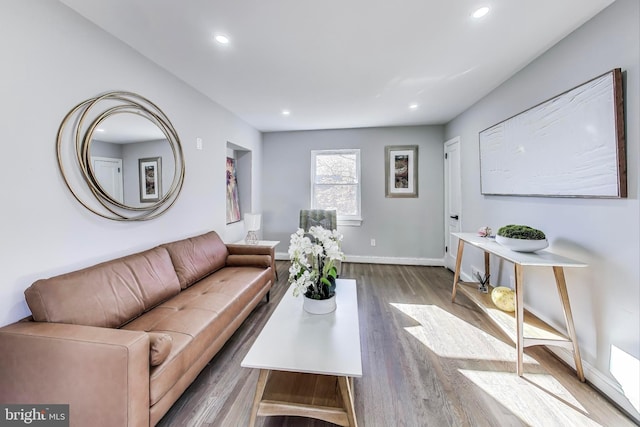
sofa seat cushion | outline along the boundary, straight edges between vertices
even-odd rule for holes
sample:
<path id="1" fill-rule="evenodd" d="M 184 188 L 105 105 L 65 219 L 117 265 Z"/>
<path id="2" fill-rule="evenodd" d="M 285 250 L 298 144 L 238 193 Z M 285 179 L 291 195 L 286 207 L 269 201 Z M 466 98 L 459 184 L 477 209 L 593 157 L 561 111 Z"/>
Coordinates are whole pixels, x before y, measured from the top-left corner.
<path id="1" fill-rule="evenodd" d="M 216 232 L 212 231 L 205 234 L 161 245 L 168 250 L 182 288 L 184 289 L 190 286 L 206 276 L 224 267 L 228 253 L 227 247 Z"/>
<path id="2" fill-rule="evenodd" d="M 26 300 L 35 321 L 65 323 L 103 327 L 118 327 L 180 292 L 180 284 L 167 250 L 161 247 L 156 248 L 106 262 L 80 270 L 47 279 L 38 280 L 25 290 Z"/>
<path id="3" fill-rule="evenodd" d="M 226 267 L 205 278 L 164 303 L 127 324 L 123 329 L 165 333 L 171 335 L 173 342 L 170 354 L 162 364 L 151 368 L 150 389 L 150 406 L 161 399 L 182 376 L 200 357 L 215 340 L 242 311 L 271 278 L 270 269 L 246 267 Z"/>
<path id="4" fill-rule="evenodd" d="M 163 307 L 173 307 L 178 310 L 187 307 L 216 311 L 220 313 L 230 309 L 235 312 L 242 310 L 272 277 L 271 270 L 257 267 L 226 267 L 203 279 L 195 285 L 163 304 Z"/>

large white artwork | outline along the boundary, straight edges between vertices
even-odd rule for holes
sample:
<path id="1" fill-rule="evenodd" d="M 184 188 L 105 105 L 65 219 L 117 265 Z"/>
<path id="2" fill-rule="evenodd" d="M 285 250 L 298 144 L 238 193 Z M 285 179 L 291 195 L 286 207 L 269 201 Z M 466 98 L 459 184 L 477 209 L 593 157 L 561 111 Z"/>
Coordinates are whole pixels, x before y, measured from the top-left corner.
<path id="1" fill-rule="evenodd" d="M 486 195 L 509 195 L 567 197 L 626 197 L 626 170 L 621 70 L 616 69 L 480 132 L 479 137 L 480 148 L 481 192 Z"/>

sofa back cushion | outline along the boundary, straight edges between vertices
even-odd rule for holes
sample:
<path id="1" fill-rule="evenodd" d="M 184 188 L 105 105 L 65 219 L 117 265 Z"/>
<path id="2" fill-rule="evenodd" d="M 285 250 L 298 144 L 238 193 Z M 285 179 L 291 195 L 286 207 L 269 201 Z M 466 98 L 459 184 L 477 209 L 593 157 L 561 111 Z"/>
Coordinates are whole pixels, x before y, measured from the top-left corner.
<path id="1" fill-rule="evenodd" d="M 205 234 L 161 245 L 168 250 L 180 283 L 182 289 L 185 289 L 204 277 L 220 269 L 225 266 L 228 251 L 226 246 L 216 232 L 212 231 Z"/>
<path id="2" fill-rule="evenodd" d="M 35 321 L 66 323 L 105 327 L 119 327 L 136 317 L 180 292 L 180 285 L 167 250 L 161 247 L 152 249 L 51 278 L 39 280 L 25 290 L 26 300 Z"/>

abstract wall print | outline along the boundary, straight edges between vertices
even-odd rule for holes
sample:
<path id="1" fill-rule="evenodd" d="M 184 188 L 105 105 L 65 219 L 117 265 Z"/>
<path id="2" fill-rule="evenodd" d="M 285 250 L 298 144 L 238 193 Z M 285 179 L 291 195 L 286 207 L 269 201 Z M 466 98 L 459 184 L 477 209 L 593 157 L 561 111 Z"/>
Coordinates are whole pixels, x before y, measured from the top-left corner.
<path id="1" fill-rule="evenodd" d="M 235 159 L 227 157 L 226 162 L 226 224 L 237 222 L 241 220 L 240 209 L 238 191 L 235 162 Z"/>
<path id="2" fill-rule="evenodd" d="M 139 159 L 139 176 L 140 198 L 141 203 L 159 202 L 162 196 L 162 187 L 161 157 L 154 157 L 152 158 L 143 158 Z"/>
<path id="3" fill-rule="evenodd" d="M 385 196 L 392 198 L 414 198 L 418 197 L 418 145 L 411 146 L 385 146 Z"/>
<path id="4" fill-rule="evenodd" d="M 486 129 L 479 133 L 481 193 L 487 195 L 597 198 L 623 198 L 627 196 L 622 77 L 621 69 L 615 69 Z"/>

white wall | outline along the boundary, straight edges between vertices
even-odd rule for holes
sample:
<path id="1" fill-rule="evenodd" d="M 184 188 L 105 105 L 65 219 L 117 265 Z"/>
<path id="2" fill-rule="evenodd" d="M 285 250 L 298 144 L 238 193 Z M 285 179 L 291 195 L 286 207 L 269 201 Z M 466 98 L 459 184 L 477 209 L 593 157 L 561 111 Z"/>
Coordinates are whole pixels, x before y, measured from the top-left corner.
<path id="1" fill-rule="evenodd" d="M 3 164 L 0 170 L 0 179 L 3 184 L 0 229 L 0 263 L 2 274 L 0 285 L 0 326 L 30 315 L 22 293 L 33 281 L 148 248 L 160 243 L 214 229 L 229 241 L 242 238 L 244 234 L 242 222 L 228 227 L 225 223 L 225 162 L 227 140 L 252 150 L 255 177 L 260 176 L 261 152 L 261 135 L 256 130 L 58 2 L 43 0 L 5 0 L 0 3 L 0 50 L 4 57 L 0 69 L 0 131 L 3 147 Z M 183 144 L 186 166 L 185 186 L 176 203 L 166 214 L 155 220 L 137 223 L 123 223 L 102 219 L 83 208 L 71 195 L 60 176 L 55 155 L 55 141 L 59 125 L 67 112 L 79 102 L 109 90 L 126 90 L 138 93 L 156 103 L 170 118 Z M 260 184 L 256 178 L 252 193 L 252 205 L 260 209 Z M 196 137 L 203 138 L 204 150 L 196 150 Z"/>
<path id="2" fill-rule="evenodd" d="M 266 239 L 282 241 L 276 251 L 286 254 L 291 234 L 298 228 L 300 209 L 308 209 L 310 205 L 310 176 L 311 150 L 360 148 L 361 152 L 361 202 L 363 221 L 361 227 L 339 226 L 339 231 L 344 235 L 343 249 L 349 261 L 427 264 L 441 264 L 444 253 L 443 214 L 443 126 L 410 126 L 399 127 L 277 132 L 263 134 L 263 145 L 263 234 Z M 385 198 L 384 164 L 385 145 L 419 145 L 419 198 Z M 376 246 L 372 247 L 369 241 L 376 238 Z"/>
<path id="3" fill-rule="evenodd" d="M 500 226 L 512 223 L 527 224 L 546 232 L 551 244 L 549 250 L 589 263 L 590 268 L 565 271 L 582 357 L 592 369 L 587 372 L 588 379 L 601 388 L 612 387 L 611 394 L 619 392 L 618 401 L 631 413 L 638 414 L 637 388 L 640 381 L 611 354 L 623 350 L 637 369 L 640 352 L 640 221 L 639 196 L 640 38 L 640 13 L 638 0 L 619 0 L 529 65 L 446 126 L 446 138 L 461 136 L 461 147 L 463 204 L 462 209 L 466 229 L 472 231 L 484 225 L 491 225 L 495 231 Z M 480 194 L 477 132 L 616 67 L 622 67 L 625 91 L 628 191 L 628 199 L 568 199 L 484 196 Z M 556 325 L 565 324 L 551 272 L 532 268 L 525 270 L 525 299 L 532 311 Z M 482 268 L 481 254 L 467 249 L 463 261 L 464 270 L 469 274 L 471 264 Z M 504 268 L 498 283 L 508 285 L 512 267 Z M 616 374 L 621 369 L 625 375 Z"/>

